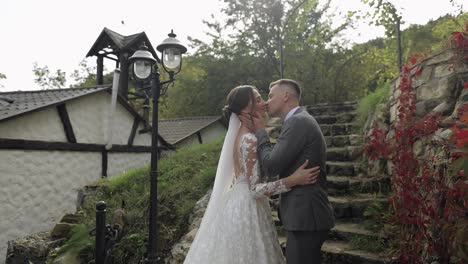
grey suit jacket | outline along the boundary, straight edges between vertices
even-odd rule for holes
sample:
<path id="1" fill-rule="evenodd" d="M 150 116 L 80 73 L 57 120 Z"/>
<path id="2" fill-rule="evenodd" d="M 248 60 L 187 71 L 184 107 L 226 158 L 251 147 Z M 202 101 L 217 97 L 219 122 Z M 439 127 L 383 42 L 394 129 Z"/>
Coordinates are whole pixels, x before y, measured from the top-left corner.
<path id="1" fill-rule="evenodd" d="M 281 194 L 280 201 L 280 209 L 281 219 L 286 230 L 289 231 L 314 231 L 329 230 L 334 226 L 335 222 L 333 210 L 329 202 L 326 189 L 326 143 L 320 128 L 316 120 L 306 111 L 298 109 L 283 125 L 278 139 L 276 145 L 272 146 L 270 142 L 266 131 L 262 130 L 256 133 L 257 139 L 257 150 L 262 169 L 268 176 L 274 176 L 278 175 L 282 178 L 289 176 L 308 159 L 309 163 L 308 168 L 316 166 L 320 166 L 321 170 L 317 183 L 312 185 L 300 186 L 294 187 L 291 191 Z"/>

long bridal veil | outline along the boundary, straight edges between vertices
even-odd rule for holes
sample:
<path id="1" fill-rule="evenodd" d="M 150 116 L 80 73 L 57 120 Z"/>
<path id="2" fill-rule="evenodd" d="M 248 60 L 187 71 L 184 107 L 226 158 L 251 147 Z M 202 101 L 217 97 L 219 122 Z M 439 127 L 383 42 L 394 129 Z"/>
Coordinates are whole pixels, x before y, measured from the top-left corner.
<path id="1" fill-rule="evenodd" d="M 233 180 L 233 156 L 234 146 L 238 131 L 240 127 L 240 121 L 238 117 L 235 113 L 232 113 L 229 121 L 228 130 L 225 137 L 218 164 L 213 188 L 209 202 L 198 231 L 187 256 L 186 261 L 190 259 L 191 252 L 196 251 L 201 241 L 205 241 L 205 239 L 210 239 L 203 237 L 209 232 L 206 232 L 210 227 L 216 214 L 222 205 L 222 196 L 229 188 Z"/>

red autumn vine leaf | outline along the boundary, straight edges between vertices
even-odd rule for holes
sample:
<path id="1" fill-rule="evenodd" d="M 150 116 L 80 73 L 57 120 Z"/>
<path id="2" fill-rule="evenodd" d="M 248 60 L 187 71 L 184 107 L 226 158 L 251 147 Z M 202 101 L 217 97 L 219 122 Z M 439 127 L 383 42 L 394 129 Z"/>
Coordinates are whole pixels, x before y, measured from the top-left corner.
<path id="1" fill-rule="evenodd" d="M 465 124 L 468 124 L 468 111 L 465 111 L 460 117 L 460 121 Z"/>
<path id="2" fill-rule="evenodd" d="M 459 148 L 461 148 L 468 144 L 468 129 L 461 129 L 451 136 L 456 140 L 456 146 Z"/>
<path id="3" fill-rule="evenodd" d="M 418 67 L 415 72 L 415 76 L 419 77 L 420 76 L 422 71 L 421 72 L 421 67 Z"/>
<path id="4" fill-rule="evenodd" d="M 467 80 L 464 84 L 464 88 L 467 89 L 468 89 L 468 82 Z"/>

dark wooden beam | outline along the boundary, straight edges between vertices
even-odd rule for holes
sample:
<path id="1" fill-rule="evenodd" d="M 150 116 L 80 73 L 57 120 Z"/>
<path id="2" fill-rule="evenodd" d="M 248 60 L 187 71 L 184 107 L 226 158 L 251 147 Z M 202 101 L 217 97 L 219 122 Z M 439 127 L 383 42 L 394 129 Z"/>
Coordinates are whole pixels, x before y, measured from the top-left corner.
<path id="1" fill-rule="evenodd" d="M 97 58 L 96 80 L 96 84 L 98 85 L 102 85 L 103 83 L 103 72 L 104 66 L 103 61 L 104 57 L 102 55 L 98 55 Z"/>
<path id="2" fill-rule="evenodd" d="M 128 97 L 128 84 L 129 72 L 128 65 L 129 67 L 128 60 L 128 55 L 126 51 L 121 51 L 121 53 L 119 59 L 120 63 L 120 67 L 121 73 L 120 71 L 119 86 L 119 94 L 126 100 Z"/>
<path id="3" fill-rule="evenodd" d="M 102 177 L 107 177 L 108 161 L 108 154 L 107 150 L 104 149 L 101 153 L 102 157 Z"/>
<path id="4" fill-rule="evenodd" d="M 198 140 L 200 144 L 203 144 L 202 137 L 200 131 L 199 131 L 195 134 L 197 134 Z"/>
<path id="5" fill-rule="evenodd" d="M 10 139 L 0 138 L 0 149 L 32 150 L 59 151 L 68 151 L 97 152 L 101 152 L 105 150 L 105 145 L 101 144 L 70 143 L 64 142 L 53 142 L 32 140 Z M 112 148 L 106 152 L 113 153 L 151 153 L 151 146 L 139 146 L 117 145 L 112 145 Z M 160 148 L 169 149 L 164 146 L 160 146 Z"/>
<path id="6" fill-rule="evenodd" d="M 65 104 L 60 104 L 56 106 L 56 107 L 62 123 L 67 140 L 70 143 L 77 143 L 77 142 L 73 129 Z"/>
<path id="7" fill-rule="evenodd" d="M 130 146 L 132 146 L 135 138 L 136 132 L 137 131 L 140 119 L 136 117 L 135 116 L 134 120 L 130 135 L 128 139 L 128 143 L 126 143 Z"/>

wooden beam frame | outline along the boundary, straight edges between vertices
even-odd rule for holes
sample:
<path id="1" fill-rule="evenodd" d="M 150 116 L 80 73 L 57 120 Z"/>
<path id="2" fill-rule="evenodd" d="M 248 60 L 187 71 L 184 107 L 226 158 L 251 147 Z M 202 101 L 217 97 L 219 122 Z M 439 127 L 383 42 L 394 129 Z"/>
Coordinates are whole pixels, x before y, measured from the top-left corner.
<path id="1" fill-rule="evenodd" d="M 65 104 L 60 104 L 56 106 L 56 107 L 62 123 L 67 140 L 70 143 L 77 143 L 77 142 L 73 129 Z"/>
<path id="2" fill-rule="evenodd" d="M 108 161 L 108 154 L 107 150 L 104 149 L 101 153 L 102 157 L 102 174 L 101 172 L 102 177 L 107 177 Z"/>
<path id="3" fill-rule="evenodd" d="M 109 153 L 151 153 L 151 146 L 139 146 L 117 145 L 114 144 L 110 150 L 105 149 L 105 145 L 101 144 L 70 143 L 64 142 L 53 142 L 32 140 L 10 139 L 0 138 L 0 149 L 32 150 L 59 151 L 97 152 L 101 152 L 105 150 Z M 170 149 L 164 146 L 159 146 L 160 149 Z"/>
<path id="4" fill-rule="evenodd" d="M 132 146 L 135 138 L 136 132 L 137 131 L 140 120 L 139 118 L 135 117 L 134 120 L 130 135 L 128 139 L 128 141 L 127 145 Z"/>

